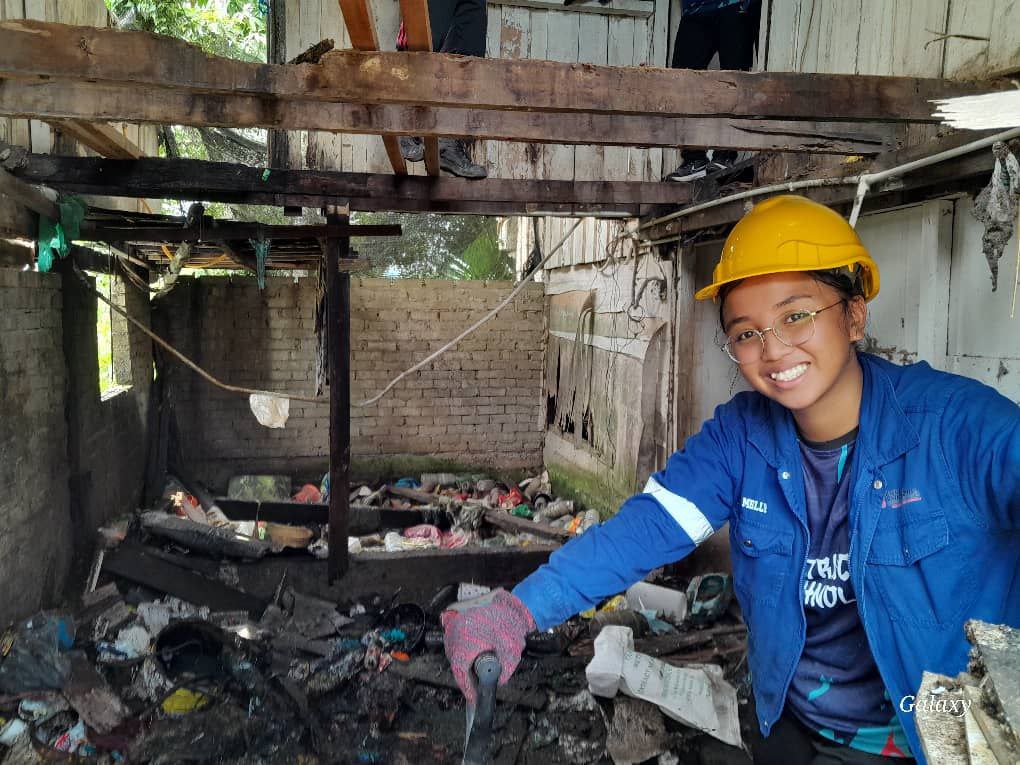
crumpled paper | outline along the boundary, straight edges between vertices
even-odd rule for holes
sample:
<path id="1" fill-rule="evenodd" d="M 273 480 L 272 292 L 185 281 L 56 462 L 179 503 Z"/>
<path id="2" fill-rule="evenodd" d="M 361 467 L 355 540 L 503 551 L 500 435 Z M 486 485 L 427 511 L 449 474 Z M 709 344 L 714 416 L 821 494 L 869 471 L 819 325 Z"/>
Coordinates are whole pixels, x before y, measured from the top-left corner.
<path id="1" fill-rule="evenodd" d="M 619 692 L 655 704 L 668 716 L 680 722 L 705 732 L 730 745 L 741 747 L 736 690 L 723 677 L 721 668 L 714 665 L 693 665 L 686 667 L 674 667 L 647 655 L 635 652 L 632 631 L 629 627 L 605 626 L 594 641 L 595 655 L 585 669 L 590 691 L 595 695 L 612 698 Z"/>

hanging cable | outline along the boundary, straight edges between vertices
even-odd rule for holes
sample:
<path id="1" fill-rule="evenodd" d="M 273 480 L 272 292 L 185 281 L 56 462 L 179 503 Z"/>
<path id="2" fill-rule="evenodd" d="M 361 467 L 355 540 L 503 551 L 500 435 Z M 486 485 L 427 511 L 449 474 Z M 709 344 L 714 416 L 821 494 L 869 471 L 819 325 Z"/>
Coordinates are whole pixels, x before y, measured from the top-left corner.
<path id="1" fill-rule="evenodd" d="M 206 371 L 148 328 L 143 324 L 116 305 L 99 291 L 92 287 L 78 265 L 74 263 L 73 268 L 76 275 L 82 283 L 85 289 L 96 296 L 105 303 L 114 311 L 123 317 L 186 366 L 198 374 L 209 383 L 224 390 L 245 395 L 256 395 L 283 398 L 318 404 L 328 404 L 330 399 L 322 397 L 311 397 L 253 389 L 232 385 L 222 382 Z"/>

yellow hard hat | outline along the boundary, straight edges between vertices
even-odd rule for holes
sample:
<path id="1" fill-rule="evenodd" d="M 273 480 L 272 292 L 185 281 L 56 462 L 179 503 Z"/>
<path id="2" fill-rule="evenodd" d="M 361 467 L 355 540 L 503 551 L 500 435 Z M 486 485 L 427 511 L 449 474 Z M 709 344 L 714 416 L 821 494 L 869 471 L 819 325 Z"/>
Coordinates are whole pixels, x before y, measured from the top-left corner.
<path id="1" fill-rule="evenodd" d="M 759 203 L 737 223 L 725 242 L 720 260 L 713 272 L 713 283 L 694 294 L 697 300 L 714 299 L 723 285 L 751 277 L 784 272 L 826 270 L 847 267 L 859 274 L 865 300 L 869 301 L 879 293 L 879 269 L 853 228 L 839 214 L 825 206 L 801 196 L 793 195 L 780 195 Z"/>

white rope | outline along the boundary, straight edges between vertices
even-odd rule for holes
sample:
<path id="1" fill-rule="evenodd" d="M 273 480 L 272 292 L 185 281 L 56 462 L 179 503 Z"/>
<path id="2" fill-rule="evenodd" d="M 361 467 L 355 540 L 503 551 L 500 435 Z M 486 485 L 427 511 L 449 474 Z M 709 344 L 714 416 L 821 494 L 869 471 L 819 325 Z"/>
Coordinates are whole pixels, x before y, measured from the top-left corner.
<path id="1" fill-rule="evenodd" d="M 561 248 L 583 220 L 578 218 L 555 246 L 530 273 L 526 275 L 499 305 L 448 343 L 413 366 L 401 373 L 391 381 L 377 394 L 371 398 L 361 402 L 353 403 L 357 407 L 365 407 L 377 402 L 399 382 L 406 377 L 430 363 L 456 345 L 494 317 L 520 293 L 531 280 L 532 276 L 546 264 L 551 258 Z"/>

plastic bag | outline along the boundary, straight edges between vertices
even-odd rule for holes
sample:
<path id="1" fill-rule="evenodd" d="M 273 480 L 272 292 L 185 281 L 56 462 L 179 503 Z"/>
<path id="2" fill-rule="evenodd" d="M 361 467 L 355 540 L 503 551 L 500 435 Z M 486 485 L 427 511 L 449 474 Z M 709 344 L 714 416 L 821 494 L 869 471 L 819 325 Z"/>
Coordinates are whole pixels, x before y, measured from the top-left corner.
<path id="1" fill-rule="evenodd" d="M 70 675 L 70 662 L 65 653 L 74 643 L 75 625 L 70 615 L 54 612 L 42 612 L 23 622 L 17 629 L 12 647 L 0 667 L 0 691 L 11 695 L 33 690 L 60 689 L 65 685 Z"/>
<path id="2" fill-rule="evenodd" d="M 251 410 L 260 424 L 269 428 L 284 428 L 289 416 L 289 406 L 290 402 L 288 398 L 271 395 L 259 394 L 250 394 L 249 401 Z"/>

